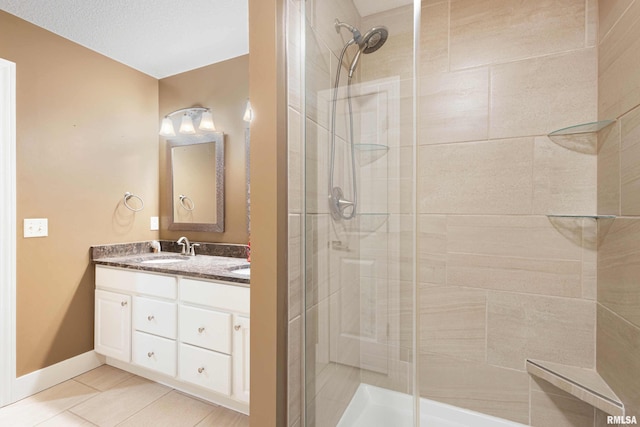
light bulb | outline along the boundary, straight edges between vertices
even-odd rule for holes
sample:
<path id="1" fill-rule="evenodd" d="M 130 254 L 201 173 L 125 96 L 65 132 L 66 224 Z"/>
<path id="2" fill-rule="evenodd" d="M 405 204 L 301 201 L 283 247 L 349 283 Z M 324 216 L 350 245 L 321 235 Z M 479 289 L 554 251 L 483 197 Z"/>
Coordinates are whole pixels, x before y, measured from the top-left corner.
<path id="1" fill-rule="evenodd" d="M 175 132 L 172 121 L 169 117 L 165 117 L 162 121 L 161 128 L 159 134 L 164 137 L 175 136 Z"/>
<path id="2" fill-rule="evenodd" d="M 179 132 L 183 134 L 195 134 L 196 132 L 191 118 L 186 112 L 183 116 L 180 127 Z"/>
<path id="3" fill-rule="evenodd" d="M 205 111 L 202 113 L 201 120 L 199 125 L 199 129 L 205 131 L 216 131 L 215 126 L 213 121 L 212 114 L 210 111 Z"/>

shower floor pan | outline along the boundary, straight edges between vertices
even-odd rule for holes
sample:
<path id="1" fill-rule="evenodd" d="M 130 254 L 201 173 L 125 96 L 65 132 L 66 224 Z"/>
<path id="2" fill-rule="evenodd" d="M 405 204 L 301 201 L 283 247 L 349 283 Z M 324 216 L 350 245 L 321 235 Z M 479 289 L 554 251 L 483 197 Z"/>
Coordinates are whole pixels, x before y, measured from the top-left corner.
<path id="1" fill-rule="evenodd" d="M 361 383 L 342 417 L 337 427 L 413 427 L 413 399 L 411 395 L 401 393 Z M 420 402 L 421 427 L 525 427 L 522 424 L 422 398 Z"/>

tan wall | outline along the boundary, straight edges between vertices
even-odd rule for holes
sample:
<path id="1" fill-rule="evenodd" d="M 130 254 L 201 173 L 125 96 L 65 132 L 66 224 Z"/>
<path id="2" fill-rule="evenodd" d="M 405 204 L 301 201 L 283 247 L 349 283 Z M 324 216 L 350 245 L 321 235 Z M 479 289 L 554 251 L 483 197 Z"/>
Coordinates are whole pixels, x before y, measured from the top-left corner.
<path id="1" fill-rule="evenodd" d="M 89 260 L 89 245 L 124 242 L 157 238 L 157 232 L 149 232 L 149 218 L 157 215 L 158 149 L 158 81 L 152 78 L 8 14 L 0 11 L 0 57 L 17 63 L 17 375 L 22 375 L 93 349 L 93 301 L 94 275 Z M 49 218 L 49 237 L 22 239 L 23 218 Z M 144 198 L 145 210 L 134 214 L 123 207 L 122 198 L 127 190 Z"/>
<path id="2" fill-rule="evenodd" d="M 165 115 L 178 109 L 195 106 L 202 106 L 211 108 L 216 129 L 225 133 L 225 229 L 223 233 L 181 231 L 168 231 L 168 225 L 171 209 L 168 194 L 170 190 L 170 183 L 168 179 L 166 159 L 166 141 L 160 137 L 160 176 L 161 238 L 175 240 L 184 235 L 193 241 L 236 243 L 246 243 L 248 239 L 247 225 L 245 133 L 245 124 L 243 117 L 249 92 L 249 56 L 246 55 L 159 80 L 159 120 Z"/>
<path id="3" fill-rule="evenodd" d="M 251 285 L 251 383 L 250 423 L 252 427 L 280 427 L 286 425 L 287 413 L 287 263 L 287 126 L 286 113 L 287 88 L 285 63 L 285 0 L 249 0 L 250 50 L 251 54 L 249 66 L 251 101 L 256 113 L 251 125 L 252 138 L 251 151 L 252 274 Z"/>
<path id="4" fill-rule="evenodd" d="M 599 43 L 599 119 L 617 119 L 615 123 L 599 133 L 600 150 L 598 156 L 598 191 L 599 213 L 624 217 L 599 221 L 597 348 L 597 369 L 626 405 L 629 415 L 640 417 L 640 361 L 637 356 L 640 352 L 640 255 L 637 250 L 640 237 L 640 127 L 640 79 L 638 71 L 640 63 L 640 1 L 599 1 L 600 26 Z"/>

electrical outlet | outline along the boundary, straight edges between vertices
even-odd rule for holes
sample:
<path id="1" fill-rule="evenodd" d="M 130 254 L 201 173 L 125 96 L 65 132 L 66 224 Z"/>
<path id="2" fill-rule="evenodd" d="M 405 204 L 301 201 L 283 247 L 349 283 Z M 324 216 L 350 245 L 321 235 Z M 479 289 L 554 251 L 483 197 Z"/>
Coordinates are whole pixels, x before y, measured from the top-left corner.
<path id="1" fill-rule="evenodd" d="M 150 230 L 155 231 L 155 230 L 159 230 L 159 217 L 155 216 L 154 217 L 150 217 Z"/>
<path id="2" fill-rule="evenodd" d="M 48 218 L 35 218 L 33 219 L 24 219 L 24 238 L 40 237 L 44 237 L 48 236 Z"/>

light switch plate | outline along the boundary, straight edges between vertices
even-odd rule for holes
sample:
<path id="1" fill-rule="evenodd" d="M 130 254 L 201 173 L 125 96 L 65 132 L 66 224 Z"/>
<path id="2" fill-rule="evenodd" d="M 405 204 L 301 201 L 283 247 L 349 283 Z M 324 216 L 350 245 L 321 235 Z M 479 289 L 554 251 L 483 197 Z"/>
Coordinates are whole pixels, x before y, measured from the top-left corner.
<path id="1" fill-rule="evenodd" d="M 150 230 L 155 231 L 155 230 L 159 230 L 159 217 L 155 216 L 154 217 L 150 217 Z"/>
<path id="2" fill-rule="evenodd" d="M 24 238 L 39 237 L 44 237 L 48 236 L 48 218 L 33 218 L 31 219 L 24 219 Z"/>

